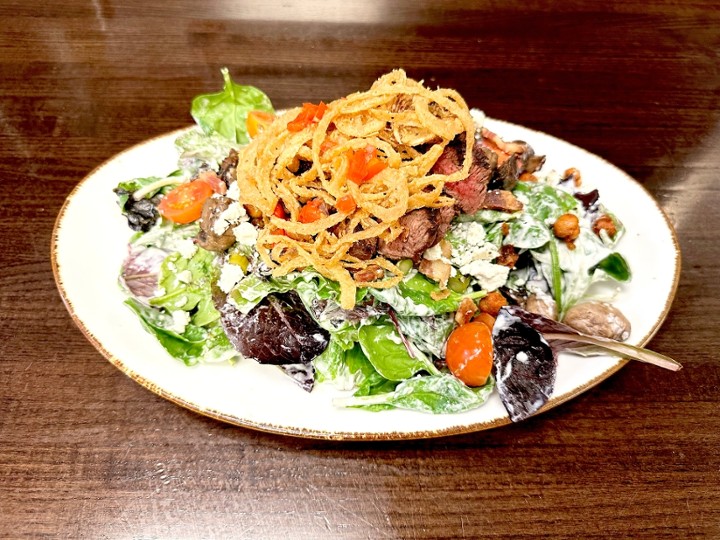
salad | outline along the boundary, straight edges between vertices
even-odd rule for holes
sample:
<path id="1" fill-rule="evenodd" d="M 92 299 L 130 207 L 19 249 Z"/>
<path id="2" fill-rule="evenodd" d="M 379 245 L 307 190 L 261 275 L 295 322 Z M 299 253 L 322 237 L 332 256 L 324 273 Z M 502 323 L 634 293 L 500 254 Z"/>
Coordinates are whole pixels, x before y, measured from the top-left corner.
<path id="1" fill-rule="evenodd" d="M 308 392 L 317 384 L 332 384 L 352 395 L 334 400 L 335 405 L 376 411 L 397 408 L 433 413 L 457 413 L 480 407 L 496 389 L 513 422 L 537 412 L 552 394 L 559 352 L 619 354 L 677 370 L 680 365 L 665 357 L 621 343 L 630 336 L 630 324 L 597 282 L 626 283 L 632 272 L 617 248 L 625 231 L 622 222 L 603 204 L 598 190 L 584 190 L 580 170 L 543 171 L 544 160 L 526 141 L 508 141 L 484 127 L 484 113 L 469 109 L 460 95 L 449 89 L 430 90 L 398 70 L 383 76 L 371 88 L 328 103 L 310 104 L 278 113 L 262 90 L 234 83 L 224 68 L 222 92 L 195 97 L 190 112 L 198 125 L 177 137 L 178 167 L 166 176 L 122 180 L 115 189 L 119 206 L 134 232 L 119 277 L 128 306 L 171 356 L 187 364 L 254 361 L 278 367 Z M 277 391 L 303 391 L 291 384 Z"/>

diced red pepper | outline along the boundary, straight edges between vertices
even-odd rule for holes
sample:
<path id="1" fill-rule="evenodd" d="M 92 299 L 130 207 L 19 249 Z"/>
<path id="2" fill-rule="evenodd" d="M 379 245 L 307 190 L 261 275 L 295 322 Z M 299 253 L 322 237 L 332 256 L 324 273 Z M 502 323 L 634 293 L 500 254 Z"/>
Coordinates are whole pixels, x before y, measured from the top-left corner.
<path id="1" fill-rule="evenodd" d="M 274 210 L 273 215 L 281 219 L 286 219 L 287 215 L 281 202 L 278 202 Z"/>
<path id="2" fill-rule="evenodd" d="M 339 212 L 344 213 L 350 213 L 354 211 L 357 207 L 356 203 L 352 195 L 346 195 L 339 198 L 336 202 L 335 207 Z"/>
<path id="3" fill-rule="evenodd" d="M 298 220 L 302 223 L 312 223 L 326 216 L 326 213 L 322 210 L 323 200 L 318 198 L 316 198 L 307 202 L 301 209 L 298 215 Z"/>
<path id="4" fill-rule="evenodd" d="M 377 174 L 387 167 L 386 162 L 377 157 L 377 148 L 371 145 L 367 145 L 364 149 L 353 150 L 348 151 L 349 164 L 347 174 L 348 179 L 360 184 L 368 181 Z"/>
<path id="5" fill-rule="evenodd" d="M 287 129 L 291 132 L 300 132 L 311 124 L 320 120 L 323 116 L 327 109 L 327 105 L 323 102 L 321 102 L 317 105 L 310 103 L 304 103 L 302 109 L 296 118 L 287 124 Z"/>

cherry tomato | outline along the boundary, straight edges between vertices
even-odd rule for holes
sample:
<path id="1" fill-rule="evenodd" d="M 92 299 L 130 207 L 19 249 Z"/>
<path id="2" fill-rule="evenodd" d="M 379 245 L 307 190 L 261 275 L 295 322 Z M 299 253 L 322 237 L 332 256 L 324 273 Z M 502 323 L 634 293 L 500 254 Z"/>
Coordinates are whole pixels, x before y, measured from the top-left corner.
<path id="1" fill-rule="evenodd" d="M 326 214 L 322 211 L 321 206 L 323 202 L 322 199 L 316 198 L 306 203 L 300 210 L 298 216 L 298 220 L 302 223 L 312 223 L 326 216 Z"/>
<path id="2" fill-rule="evenodd" d="M 353 195 L 346 195 L 339 198 L 336 202 L 335 207 L 339 212 L 344 213 L 350 213 L 354 211 L 357 207 L 356 203 L 352 196 Z"/>
<path id="3" fill-rule="evenodd" d="M 196 180 L 182 184 L 167 193 L 158 206 L 158 210 L 162 216 L 176 223 L 184 224 L 196 221 L 201 215 L 203 206 L 206 200 L 213 194 L 213 190 L 210 184 L 202 180 Z"/>
<path id="4" fill-rule="evenodd" d="M 254 138 L 269 125 L 274 121 L 275 115 L 266 111 L 253 110 L 248 113 L 246 121 L 246 127 L 248 135 L 252 138 Z"/>
<path id="5" fill-rule="evenodd" d="M 227 186 L 223 180 L 219 178 L 217 174 L 213 171 L 208 170 L 202 172 L 197 176 L 196 180 L 200 180 L 205 182 L 210 185 L 214 192 L 221 194 L 225 194 L 227 191 Z"/>
<path id="6" fill-rule="evenodd" d="M 449 369 L 456 377 L 469 386 L 481 386 L 486 383 L 491 371 L 493 360 L 493 349 L 491 333 L 488 327 L 481 322 L 470 322 L 456 328 L 450 335 L 447 343 L 446 360 Z"/>

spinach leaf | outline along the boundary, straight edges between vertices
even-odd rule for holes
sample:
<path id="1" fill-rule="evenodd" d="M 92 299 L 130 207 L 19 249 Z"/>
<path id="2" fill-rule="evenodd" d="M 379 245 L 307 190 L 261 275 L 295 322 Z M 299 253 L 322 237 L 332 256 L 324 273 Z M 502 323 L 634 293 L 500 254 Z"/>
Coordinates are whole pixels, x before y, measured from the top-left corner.
<path id="1" fill-rule="evenodd" d="M 579 202 L 573 195 L 546 184 L 539 184 L 531 185 L 526 182 L 520 182 L 514 189 L 514 193 L 525 205 L 524 211 L 539 221 L 544 222 L 549 219 L 554 220 L 566 213 L 576 210 Z"/>
<path id="2" fill-rule="evenodd" d="M 524 213 L 517 219 L 509 223 L 509 233 L 503 242 L 519 249 L 535 249 L 541 247 L 549 242 L 552 238 L 552 234 L 549 227 L 543 222 L 534 217 L 530 214 Z"/>
<path id="3" fill-rule="evenodd" d="M 438 284 L 428 279 L 418 272 L 411 274 L 394 287 L 386 289 L 369 289 L 369 293 L 379 300 L 388 304 L 401 316 L 426 316 L 447 313 L 456 311 L 464 297 L 477 298 L 484 296 L 485 292 L 472 293 L 468 295 L 459 294 L 453 291 L 445 298 L 438 300 L 432 299 L 432 294 L 441 292 Z"/>
<path id="4" fill-rule="evenodd" d="M 393 392 L 364 396 L 356 396 L 349 398 L 334 400 L 335 405 L 350 407 L 354 407 L 372 410 L 380 410 L 391 407 L 436 414 L 443 414 L 464 412 L 481 406 L 485 403 L 491 394 L 495 384 L 492 376 L 484 386 L 476 388 L 469 388 L 456 378 L 448 373 L 429 376 L 417 377 L 399 383 Z"/>
<path id="5" fill-rule="evenodd" d="M 383 321 L 361 327 L 358 334 L 359 342 L 363 352 L 377 372 L 385 379 L 396 381 L 401 381 L 409 378 L 421 371 L 426 371 L 433 374 L 439 374 L 437 368 L 418 350 L 414 350 L 415 358 L 410 356 L 394 326 L 390 322 Z"/>
<path id="6" fill-rule="evenodd" d="M 624 258 L 620 253 L 613 252 L 598 263 L 595 268 L 603 271 L 611 278 L 621 282 L 629 281 L 631 277 L 631 272 L 628 264 Z"/>
<path id="7" fill-rule="evenodd" d="M 274 112 L 272 105 L 267 95 L 255 87 L 237 84 L 232 81 L 227 68 L 223 68 L 221 72 L 224 80 L 223 90 L 219 93 L 199 95 L 192 100 L 191 114 L 199 126 L 208 134 L 216 133 L 237 144 L 247 144 L 249 140 L 246 128 L 247 115 L 250 111 L 257 110 L 269 112 Z"/>
<path id="8" fill-rule="evenodd" d="M 408 317 L 398 316 L 397 318 L 400 331 L 418 347 L 422 351 L 438 358 L 444 358 L 445 345 L 449 335 L 455 324 L 452 314 L 441 315 L 426 317 Z"/>
<path id="9" fill-rule="evenodd" d="M 459 214 L 456 219 L 459 222 L 476 222 L 488 224 L 509 221 L 520 215 L 519 212 L 509 213 L 495 210 L 483 209 L 485 210 L 480 210 L 474 214 Z"/>
<path id="10" fill-rule="evenodd" d="M 315 377 L 317 382 L 332 381 L 335 385 L 341 389 L 346 390 L 352 389 L 356 384 L 352 373 L 345 362 L 346 348 L 344 343 L 331 335 L 330 341 L 327 348 L 320 354 L 313 359 L 312 363 L 315 369 Z"/>
<path id="11" fill-rule="evenodd" d="M 359 396 L 370 395 L 392 391 L 397 384 L 395 381 L 390 381 L 378 373 L 363 351 L 358 343 L 352 348 L 345 352 L 345 363 L 349 370 L 353 375 L 357 389 L 354 395 Z"/>

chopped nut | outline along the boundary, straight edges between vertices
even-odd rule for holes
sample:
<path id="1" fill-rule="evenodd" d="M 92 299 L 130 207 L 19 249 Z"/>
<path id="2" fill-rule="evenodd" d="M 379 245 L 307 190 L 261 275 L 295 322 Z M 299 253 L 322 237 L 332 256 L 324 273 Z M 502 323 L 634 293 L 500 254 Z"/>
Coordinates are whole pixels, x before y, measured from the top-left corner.
<path id="1" fill-rule="evenodd" d="M 441 260 L 436 260 L 422 259 L 418 267 L 418 271 L 424 275 L 438 282 L 441 288 L 445 288 L 446 287 L 451 274 L 451 265 Z"/>
<path id="2" fill-rule="evenodd" d="M 489 314 L 484 312 L 480 312 L 474 317 L 473 322 L 479 322 L 484 324 L 492 331 L 495 321 L 495 317 Z"/>
<path id="3" fill-rule="evenodd" d="M 508 236 L 510 232 L 510 227 L 508 223 L 507 222 L 503 222 L 505 223 L 502 223 L 501 230 L 503 236 Z"/>
<path id="4" fill-rule="evenodd" d="M 455 322 L 459 325 L 465 324 L 471 320 L 473 316 L 478 310 L 477 306 L 475 304 L 471 299 L 466 297 L 462 299 L 455 315 Z"/>
<path id="5" fill-rule="evenodd" d="M 519 176 L 519 180 L 525 182 L 536 182 L 538 181 L 537 177 L 533 174 L 528 172 L 524 172 Z"/>
<path id="6" fill-rule="evenodd" d="M 493 291 L 479 301 L 479 307 L 481 311 L 489 314 L 494 317 L 497 317 L 499 311 L 503 306 L 508 305 L 508 303 L 504 296 L 498 291 Z"/>
<path id="7" fill-rule="evenodd" d="M 510 268 L 514 268 L 519 258 L 519 255 L 516 250 L 514 246 L 510 245 L 503 245 L 500 249 L 500 254 L 496 261 L 496 264 L 506 266 Z"/>
<path id="8" fill-rule="evenodd" d="M 450 296 L 451 292 L 449 289 L 445 289 L 437 291 L 433 291 L 429 294 L 433 300 L 438 301 L 443 300 Z"/>
<path id="9" fill-rule="evenodd" d="M 262 216 L 262 212 L 256 207 L 250 204 L 247 204 L 243 206 L 245 209 L 247 214 L 252 218 L 261 218 Z"/>
<path id="10" fill-rule="evenodd" d="M 359 270 L 353 274 L 353 277 L 356 281 L 366 283 L 381 280 L 384 276 L 384 269 L 377 265 L 371 264 L 366 267 L 366 268 Z"/>
<path id="11" fill-rule="evenodd" d="M 580 187 L 582 183 L 582 179 L 581 174 L 579 170 L 575 168 L 569 168 L 565 171 L 563 179 L 566 180 L 572 180 L 575 186 L 576 187 Z"/>
<path id="12" fill-rule="evenodd" d="M 599 236 L 602 230 L 605 230 L 609 237 L 612 238 L 617 234 L 617 228 L 614 221 L 610 216 L 606 215 L 601 215 L 593 224 L 592 229 L 595 234 Z"/>

